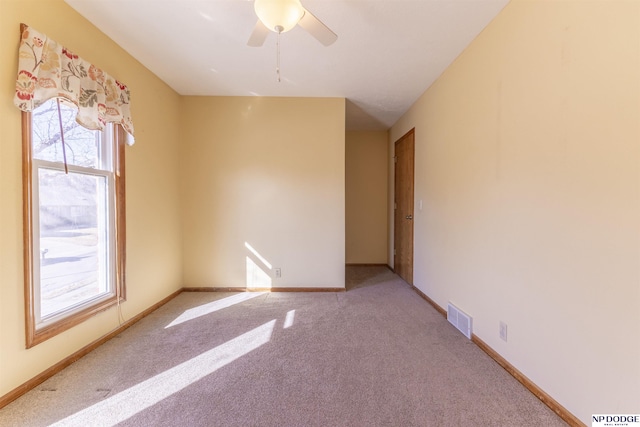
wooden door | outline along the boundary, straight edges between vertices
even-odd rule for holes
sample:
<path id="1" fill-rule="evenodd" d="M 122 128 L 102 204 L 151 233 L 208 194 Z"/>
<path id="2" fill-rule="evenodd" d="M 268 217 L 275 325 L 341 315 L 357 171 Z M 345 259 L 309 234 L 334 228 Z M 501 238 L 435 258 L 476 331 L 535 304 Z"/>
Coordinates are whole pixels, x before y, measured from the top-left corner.
<path id="1" fill-rule="evenodd" d="M 412 129 L 395 143 L 395 171 L 394 238 L 394 271 L 409 284 L 413 284 L 413 239 L 414 191 L 414 150 L 415 146 L 414 135 L 415 129 Z"/>

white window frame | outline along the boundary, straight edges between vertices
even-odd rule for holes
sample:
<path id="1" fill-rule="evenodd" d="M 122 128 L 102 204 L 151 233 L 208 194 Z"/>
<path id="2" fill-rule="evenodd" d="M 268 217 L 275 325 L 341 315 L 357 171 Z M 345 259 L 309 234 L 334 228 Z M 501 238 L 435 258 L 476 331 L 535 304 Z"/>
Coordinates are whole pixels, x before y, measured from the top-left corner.
<path id="1" fill-rule="evenodd" d="M 25 279 L 25 305 L 26 347 L 29 348 L 54 336 L 84 321 L 95 314 L 123 301 L 125 297 L 124 268 L 125 243 L 124 208 L 124 134 L 121 127 L 109 124 L 102 133 L 102 138 L 100 159 L 102 164 L 96 169 L 67 164 L 69 173 L 105 178 L 106 192 L 107 245 L 106 264 L 99 267 L 106 269 L 105 291 L 98 295 L 46 316 L 42 318 L 40 307 L 40 264 L 39 185 L 39 171 L 44 169 L 64 172 L 65 163 L 32 158 L 32 113 L 23 113 L 23 188 Z"/>

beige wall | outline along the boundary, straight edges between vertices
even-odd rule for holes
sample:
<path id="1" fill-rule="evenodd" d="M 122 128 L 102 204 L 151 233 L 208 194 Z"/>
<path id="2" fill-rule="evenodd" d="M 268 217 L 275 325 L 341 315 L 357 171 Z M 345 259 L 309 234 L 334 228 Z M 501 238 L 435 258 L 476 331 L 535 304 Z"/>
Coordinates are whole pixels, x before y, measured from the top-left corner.
<path id="1" fill-rule="evenodd" d="M 415 199 L 424 201 L 424 210 L 415 214 L 415 285 L 444 307 L 449 300 L 473 316 L 474 333 L 589 426 L 592 413 L 638 413 L 640 390 L 640 193 L 640 2 L 616 1 L 567 2 L 513 0 L 391 130 L 390 141 L 394 141 L 415 125 L 416 145 Z M 508 323 L 508 344 L 499 339 L 499 321 Z"/>
<path id="2" fill-rule="evenodd" d="M 387 196 L 388 156 L 388 131 L 351 131 L 346 133 L 346 235 L 346 262 L 357 264 L 387 264 Z"/>
<path id="3" fill-rule="evenodd" d="M 345 165 L 345 103 L 344 99 L 330 98 L 184 97 L 182 107 L 183 136 L 181 142 L 182 178 L 183 258 L 185 286 L 242 287 L 343 287 L 345 255 Z M 274 268 L 281 268 L 282 278 L 275 278 Z"/>
<path id="4" fill-rule="evenodd" d="M 12 104 L 17 66 L 17 50 L 19 39 L 19 24 L 23 22 L 44 33 L 105 70 L 128 85 L 132 94 L 132 113 L 136 130 L 136 145 L 126 152 L 127 194 L 127 302 L 122 305 L 124 318 L 130 318 L 181 287 L 181 234 L 179 218 L 178 158 L 179 118 L 179 96 L 109 39 L 60 0 L 33 1 L 29 0 L 0 0 L 0 397 L 65 357 L 118 326 L 118 317 L 115 309 L 108 310 L 72 329 L 29 350 L 25 350 L 23 294 L 21 159 L 21 118 L 19 110 Z"/>

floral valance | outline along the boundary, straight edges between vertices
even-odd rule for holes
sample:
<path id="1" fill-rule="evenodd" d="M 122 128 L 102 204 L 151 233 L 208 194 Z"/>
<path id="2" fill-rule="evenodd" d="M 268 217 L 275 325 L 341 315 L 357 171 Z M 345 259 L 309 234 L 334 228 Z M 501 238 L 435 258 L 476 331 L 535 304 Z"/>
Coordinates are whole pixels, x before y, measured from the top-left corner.
<path id="1" fill-rule="evenodd" d="M 32 111 L 51 98 L 60 97 L 67 99 L 78 107 L 77 122 L 82 126 L 92 130 L 102 130 L 107 122 L 113 122 L 121 124 L 128 134 L 127 143 L 133 145 L 133 125 L 130 114 L 130 94 L 127 87 L 103 71 L 74 54 L 69 50 L 30 27 L 23 25 L 19 51 L 18 71 L 14 104 L 23 111 Z"/>

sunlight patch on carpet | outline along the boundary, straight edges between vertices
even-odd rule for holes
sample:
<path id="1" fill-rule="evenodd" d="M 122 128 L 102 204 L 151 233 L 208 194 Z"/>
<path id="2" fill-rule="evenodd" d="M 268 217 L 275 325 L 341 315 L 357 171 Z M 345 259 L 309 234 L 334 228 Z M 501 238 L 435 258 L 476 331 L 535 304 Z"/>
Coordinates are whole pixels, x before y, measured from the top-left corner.
<path id="1" fill-rule="evenodd" d="M 165 327 L 165 329 L 197 318 L 235 305 L 265 294 L 265 292 L 248 293 L 244 292 L 196 307 L 187 310 Z"/>
<path id="2" fill-rule="evenodd" d="M 228 364 L 269 342 L 275 325 L 276 320 L 272 320 L 231 340 L 121 392 L 105 400 L 101 401 L 54 424 L 54 426 L 113 426 L 154 405 L 209 375 Z"/>
<path id="3" fill-rule="evenodd" d="M 294 322 L 295 314 L 295 310 L 291 310 L 287 312 L 283 328 L 286 329 L 292 326 Z"/>

